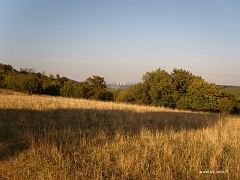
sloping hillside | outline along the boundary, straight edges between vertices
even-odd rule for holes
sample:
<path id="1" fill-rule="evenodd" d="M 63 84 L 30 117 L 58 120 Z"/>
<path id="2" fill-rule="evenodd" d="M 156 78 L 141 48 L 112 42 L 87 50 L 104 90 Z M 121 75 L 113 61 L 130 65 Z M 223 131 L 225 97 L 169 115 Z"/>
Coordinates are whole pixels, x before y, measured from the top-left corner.
<path id="1" fill-rule="evenodd" d="M 186 179 L 240 179 L 240 155 L 239 151 L 240 147 L 240 117 L 236 116 L 208 113 L 195 113 L 187 111 L 180 111 L 154 107 L 88 100 L 46 96 L 9 94 L 10 93 L 0 94 L 0 178 L 13 180 L 38 179 L 64 179 L 68 180 L 89 179 Z"/>

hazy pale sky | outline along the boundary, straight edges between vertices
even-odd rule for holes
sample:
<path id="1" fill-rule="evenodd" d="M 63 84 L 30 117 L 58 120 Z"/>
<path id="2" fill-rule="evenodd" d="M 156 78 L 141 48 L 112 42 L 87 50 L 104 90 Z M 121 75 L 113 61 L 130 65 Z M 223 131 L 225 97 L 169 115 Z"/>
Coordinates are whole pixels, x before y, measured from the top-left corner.
<path id="1" fill-rule="evenodd" d="M 0 5 L 0 63 L 11 64 L 15 69 L 26 68 L 34 68 L 38 72 L 44 71 L 48 74 L 51 73 L 81 81 L 93 75 L 103 76 L 107 82 L 120 81 L 133 82 L 140 81 L 145 72 L 155 70 L 159 67 L 164 68 L 169 72 L 175 67 L 184 69 L 202 77 L 208 82 L 213 82 L 217 84 L 240 85 L 240 0 L 234 0 L 108 0 L 10 0 L 1 0 Z"/>

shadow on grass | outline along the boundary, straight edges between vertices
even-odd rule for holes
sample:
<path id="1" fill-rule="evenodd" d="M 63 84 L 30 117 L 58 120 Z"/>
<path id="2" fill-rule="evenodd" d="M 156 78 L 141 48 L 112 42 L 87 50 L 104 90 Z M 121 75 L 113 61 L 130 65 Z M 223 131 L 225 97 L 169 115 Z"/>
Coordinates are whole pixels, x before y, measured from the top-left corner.
<path id="1" fill-rule="evenodd" d="M 213 126 L 220 120 L 224 119 L 224 115 L 215 114 L 199 113 L 171 112 L 138 112 L 122 110 L 109 110 L 87 109 L 60 109 L 43 111 L 19 109 L 0 109 L 0 160 L 4 160 L 17 155 L 18 153 L 30 148 L 30 143 L 29 136 L 37 139 L 44 136 L 44 133 L 48 132 L 48 136 L 53 136 L 52 138 L 60 138 L 60 134 L 64 132 L 64 130 L 69 130 L 73 132 L 84 132 L 84 136 L 90 139 L 96 136 L 99 132 L 104 132 L 108 138 L 114 137 L 116 132 L 126 133 L 129 135 L 138 135 L 141 131 L 142 127 L 152 131 L 165 131 L 169 130 L 180 131 L 183 129 L 188 130 L 194 130 Z M 54 131 L 55 135 L 50 134 Z"/>

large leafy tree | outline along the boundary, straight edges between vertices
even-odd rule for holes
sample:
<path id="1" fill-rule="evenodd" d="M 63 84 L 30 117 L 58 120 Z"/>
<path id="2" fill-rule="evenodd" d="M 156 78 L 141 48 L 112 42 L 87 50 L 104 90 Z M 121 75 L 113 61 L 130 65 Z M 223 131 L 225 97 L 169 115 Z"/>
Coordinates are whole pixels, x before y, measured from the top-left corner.
<path id="1" fill-rule="evenodd" d="M 181 97 L 181 98 L 177 104 L 178 109 L 179 108 L 196 110 L 209 111 L 214 111 L 218 110 L 218 95 L 217 97 L 218 91 L 216 85 L 212 83 L 208 83 L 206 82 L 201 78 L 195 78 L 192 83 L 188 88 L 186 95 Z"/>
<path id="2" fill-rule="evenodd" d="M 82 84 L 84 93 L 84 97 L 90 99 L 94 99 L 105 100 L 105 97 L 107 88 L 106 83 L 104 79 L 104 77 L 100 77 L 100 76 L 93 75 L 93 76 L 86 79 Z"/>
<path id="3" fill-rule="evenodd" d="M 15 73 L 8 73 L 10 74 L 5 74 L 4 81 L 4 87 L 14 90 L 18 91 L 22 91 L 23 90 L 21 86 L 21 83 L 22 79 L 20 75 Z"/>
<path id="4" fill-rule="evenodd" d="M 189 87 L 192 83 L 196 76 L 194 75 L 190 72 L 182 69 L 177 69 L 175 67 L 171 73 L 172 80 L 173 92 L 174 105 L 175 107 L 178 101 L 179 101 L 181 97 L 185 96 L 187 92 Z"/>
<path id="5" fill-rule="evenodd" d="M 171 76 L 166 70 L 158 68 L 156 71 L 151 72 L 147 72 L 142 78 L 144 82 L 142 83 L 147 84 L 145 85 L 149 87 L 149 89 L 148 93 L 151 99 L 151 103 L 154 105 L 165 106 L 172 106 L 174 102 L 173 99 L 173 87 L 172 80 Z"/>
<path id="6" fill-rule="evenodd" d="M 63 86 L 60 90 L 60 95 L 63 96 L 70 97 L 79 98 L 83 98 L 83 89 L 81 85 L 75 81 L 65 81 Z"/>
<path id="7" fill-rule="evenodd" d="M 55 79 L 53 74 L 48 75 L 50 76 L 49 77 L 45 75 L 44 71 L 43 73 L 39 73 L 41 78 L 40 78 L 42 82 L 42 93 L 50 95 L 58 95 L 56 96 L 60 95 L 60 89 L 64 86 L 64 82 L 67 82 L 68 80 L 68 78 L 64 77 L 60 77 L 59 73 L 58 75 L 57 73 Z"/>
<path id="8" fill-rule="evenodd" d="M 129 87 L 129 88 L 125 90 L 120 92 L 117 99 L 115 100 L 122 102 L 126 102 L 131 103 L 144 105 L 151 104 L 151 99 L 148 93 L 149 89 L 146 83 L 139 83 L 134 85 L 133 85 Z"/>
<path id="9" fill-rule="evenodd" d="M 0 63 L 0 86 L 1 88 L 6 87 L 5 79 L 7 75 L 8 76 L 10 74 L 16 73 L 16 70 L 10 65 Z"/>
<path id="10" fill-rule="evenodd" d="M 225 113 L 236 113 L 239 109 L 238 105 L 237 100 L 234 96 L 234 95 L 229 92 L 222 90 L 221 89 L 218 93 L 218 108 L 220 112 Z"/>
<path id="11" fill-rule="evenodd" d="M 25 92 L 29 94 L 35 93 L 39 93 L 40 90 L 42 85 L 41 86 L 41 81 L 40 83 L 39 79 L 36 74 L 32 73 L 22 74 L 24 73 L 17 73 L 13 72 L 15 73 L 11 73 L 7 75 L 6 76 L 4 82 L 6 87 L 13 90 Z"/>
<path id="12" fill-rule="evenodd" d="M 144 81 L 141 83 L 139 83 L 120 93 L 118 99 L 119 101 L 135 103 L 140 104 L 145 104 L 149 105 L 150 104 L 158 106 L 163 106 L 176 107 L 177 102 L 182 96 L 186 95 L 189 86 L 192 82 L 194 78 L 196 78 L 193 74 L 187 71 L 180 69 L 174 69 L 170 75 L 166 70 L 158 68 L 154 71 L 150 72 L 146 72 L 142 79 Z"/>
<path id="13" fill-rule="evenodd" d="M 32 73 L 29 73 L 25 75 L 21 74 L 20 76 L 22 76 L 22 83 L 21 83 L 23 91 L 29 94 L 30 92 L 30 94 L 34 93 L 38 93 L 40 91 L 41 87 L 41 81 L 40 83 L 39 79 L 36 74 Z"/>

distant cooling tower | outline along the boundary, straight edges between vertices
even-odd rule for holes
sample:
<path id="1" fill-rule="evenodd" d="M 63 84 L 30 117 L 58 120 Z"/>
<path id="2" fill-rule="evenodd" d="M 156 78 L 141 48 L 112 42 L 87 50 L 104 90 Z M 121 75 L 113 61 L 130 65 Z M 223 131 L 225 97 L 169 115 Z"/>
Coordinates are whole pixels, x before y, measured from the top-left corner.
<path id="1" fill-rule="evenodd" d="M 124 80 L 123 83 L 124 87 L 126 85 Z"/>
<path id="2" fill-rule="evenodd" d="M 119 85 L 119 82 L 117 82 L 117 85 Z"/>

